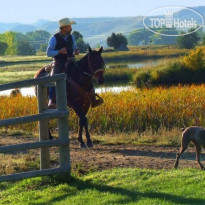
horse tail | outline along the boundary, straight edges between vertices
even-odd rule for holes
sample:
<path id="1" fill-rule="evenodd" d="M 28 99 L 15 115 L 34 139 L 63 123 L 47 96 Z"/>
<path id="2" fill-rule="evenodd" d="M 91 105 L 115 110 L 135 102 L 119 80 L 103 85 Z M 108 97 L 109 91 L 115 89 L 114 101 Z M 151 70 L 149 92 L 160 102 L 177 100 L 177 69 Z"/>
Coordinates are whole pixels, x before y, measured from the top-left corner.
<path id="1" fill-rule="evenodd" d="M 48 66 L 44 66 L 44 67 L 38 70 L 34 76 L 34 79 L 38 78 L 38 77 L 44 70 L 45 72 L 45 68 Z"/>
<path id="2" fill-rule="evenodd" d="M 45 69 L 47 66 L 44 67 L 38 70 L 34 76 L 34 80 L 35 79 L 39 78 L 41 74 L 45 73 Z M 37 94 L 37 86 L 34 86 L 34 90 L 36 96 Z"/>

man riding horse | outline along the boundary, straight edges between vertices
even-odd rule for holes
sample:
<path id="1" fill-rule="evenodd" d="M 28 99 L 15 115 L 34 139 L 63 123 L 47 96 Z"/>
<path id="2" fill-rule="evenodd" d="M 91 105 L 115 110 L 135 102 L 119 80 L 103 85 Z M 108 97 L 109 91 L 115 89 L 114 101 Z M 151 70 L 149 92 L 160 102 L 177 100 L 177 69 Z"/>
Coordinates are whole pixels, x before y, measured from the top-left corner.
<path id="1" fill-rule="evenodd" d="M 73 35 L 71 35 L 72 27 L 71 25 L 76 23 L 68 18 L 64 18 L 59 20 L 60 31 L 51 37 L 51 38 L 48 45 L 47 52 L 47 56 L 49 57 L 53 57 L 55 61 L 54 64 L 54 68 L 52 72 L 52 76 L 53 75 L 65 72 L 65 67 L 67 68 L 66 69 L 71 71 L 73 66 L 74 68 L 75 66 L 75 55 L 79 55 L 79 52 L 76 45 L 75 39 Z M 103 102 L 102 98 L 96 99 L 96 96 L 94 86 L 91 90 L 91 107 L 93 108 L 98 106 L 102 104 Z M 55 89 L 54 87 L 49 89 L 49 101 L 48 106 L 51 110 L 56 108 L 56 104 L 54 96 L 55 96 Z M 69 71 L 66 73 L 70 73 Z"/>

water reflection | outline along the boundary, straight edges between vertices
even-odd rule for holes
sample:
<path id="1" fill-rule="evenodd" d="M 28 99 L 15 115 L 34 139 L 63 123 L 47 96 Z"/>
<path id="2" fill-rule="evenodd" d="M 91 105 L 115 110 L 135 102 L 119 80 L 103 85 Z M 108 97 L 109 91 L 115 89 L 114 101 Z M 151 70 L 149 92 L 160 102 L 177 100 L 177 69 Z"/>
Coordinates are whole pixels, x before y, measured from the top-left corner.
<path id="1" fill-rule="evenodd" d="M 139 68 L 147 66 L 153 66 L 157 65 L 166 61 L 168 59 L 162 59 L 158 58 L 160 59 L 150 59 L 138 60 L 126 61 L 126 60 L 111 62 L 106 62 L 107 66 L 107 68 Z M 97 87 L 96 89 L 96 93 L 100 93 L 111 92 L 118 93 L 122 91 L 133 90 L 134 88 L 135 87 L 129 84 L 121 84 L 123 83 L 118 84 L 114 83 L 116 84 L 108 85 L 105 87 Z M 27 87 L 29 88 L 24 88 L 20 89 L 21 92 L 23 96 L 35 96 L 35 93 L 33 87 Z M 6 91 L 1 91 L 0 93 L 1 97 L 3 95 L 9 96 L 12 90 L 8 90 Z"/>
<path id="2" fill-rule="evenodd" d="M 109 68 L 139 68 L 147 66 L 155 66 L 161 63 L 162 63 L 163 60 L 161 59 L 148 59 L 144 60 L 140 60 L 136 61 L 137 60 L 129 61 L 131 60 L 127 61 L 123 60 L 124 61 L 108 62 L 106 64 L 108 69 Z"/>
<path id="3" fill-rule="evenodd" d="M 100 87 L 96 88 L 96 93 L 104 93 L 108 92 L 119 93 L 123 91 L 132 90 L 134 90 L 134 86 L 128 85 L 129 86 L 120 85 L 118 86 L 114 86 Z M 29 88 L 24 88 L 20 89 L 21 94 L 24 96 L 35 96 L 34 88 L 32 87 L 27 87 Z M 11 94 L 12 90 L 5 90 L 7 91 L 2 91 L 0 92 L 0 96 L 9 96 Z"/>

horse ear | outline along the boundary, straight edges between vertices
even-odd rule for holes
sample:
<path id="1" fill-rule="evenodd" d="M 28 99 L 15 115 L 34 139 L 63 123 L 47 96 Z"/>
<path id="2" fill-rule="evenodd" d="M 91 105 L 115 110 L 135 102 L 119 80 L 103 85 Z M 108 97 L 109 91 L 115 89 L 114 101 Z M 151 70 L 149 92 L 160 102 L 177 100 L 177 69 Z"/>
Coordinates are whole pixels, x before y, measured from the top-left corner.
<path id="1" fill-rule="evenodd" d="M 91 47 L 90 48 L 90 45 L 88 49 L 90 54 L 92 51 Z"/>
<path id="2" fill-rule="evenodd" d="M 103 49 L 103 47 L 101 46 L 98 52 L 101 53 L 102 53 Z"/>

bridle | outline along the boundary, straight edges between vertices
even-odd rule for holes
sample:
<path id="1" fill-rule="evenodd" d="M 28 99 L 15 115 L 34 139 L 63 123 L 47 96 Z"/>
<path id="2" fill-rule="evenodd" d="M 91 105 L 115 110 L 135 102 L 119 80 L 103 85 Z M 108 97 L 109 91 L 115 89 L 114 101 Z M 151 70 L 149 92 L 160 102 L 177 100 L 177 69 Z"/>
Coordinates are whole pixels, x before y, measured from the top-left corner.
<path id="1" fill-rule="evenodd" d="M 101 72 L 105 72 L 106 64 L 104 64 L 103 68 L 100 68 L 96 70 L 96 71 L 92 73 L 89 73 L 85 71 L 84 70 L 83 74 L 88 76 L 92 78 L 98 73 Z M 82 68 L 78 65 L 76 61 L 73 61 L 73 62 L 78 69 L 82 71 Z"/>
<path id="2" fill-rule="evenodd" d="M 106 66 L 105 64 L 104 68 L 98 69 L 93 73 L 91 74 L 87 72 L 83 72 L 84 74 L 90 77 L 94 77 L 97 73 L 101 72 L 105 72 L 105 68 Z"/>

